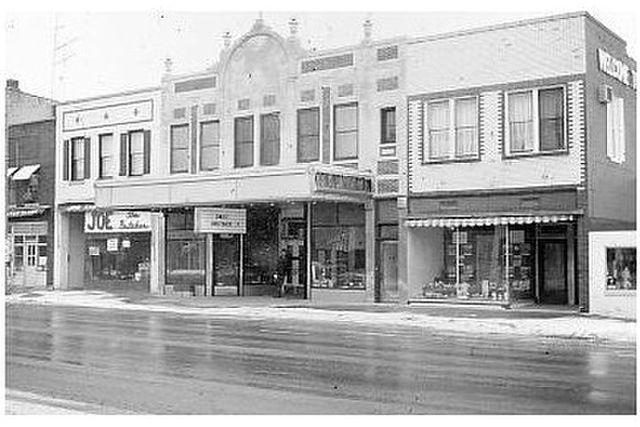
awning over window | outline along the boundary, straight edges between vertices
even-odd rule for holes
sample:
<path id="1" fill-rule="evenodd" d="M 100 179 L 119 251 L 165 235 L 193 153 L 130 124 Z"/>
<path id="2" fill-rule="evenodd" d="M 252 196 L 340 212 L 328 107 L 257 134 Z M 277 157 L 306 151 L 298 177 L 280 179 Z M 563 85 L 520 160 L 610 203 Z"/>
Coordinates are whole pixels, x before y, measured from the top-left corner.
<path id="1" fill-rule="evenodd" d="M 75 205 L 71 205 L 61 206 L 60 209 L 62 212 L 71 213 L 79 213 L 96 210 L 95 209 L 95 205 L 91 204 L 73 204 Z"/>
<path id="2" fill-rule="evenodd" d="M 440 218 L 418 219 L 408 219 L 405 224 L 409 227 L 466 227 L 485 226 L 506 225 L 543 224 L 573 221 L 574 215 L 568 215 L 560 214 L 561 215 L 517 216 L 499 216 L 487 217 L 465 218 Z"/>
<path id="3" fill-rule="evenodd" d="M 7 178 L 10 178 L 13 174 L 14 173 L 20 168 L 17 167 L 11 167 L 7 169 Z"/>
<path id="4" fill-rule="evenodd" d="M 12 179 L 16 181 L 21 180 L 26 180 L 30 179 L 33 174 L 39 170 L 40 166 L 40 164 L 35 164 L 37 165 L 31 165 L 23 166 L 17 171 L 13 174 Z"/>
<path id="5" fill-rule="evenodd" d="M 34 216 L 41 215 L 50 207 L 48 206 L 24 207 L 18 207 L 12 206 L 7 209 L 6 214 L 7 218 L 17 218 Z"/>

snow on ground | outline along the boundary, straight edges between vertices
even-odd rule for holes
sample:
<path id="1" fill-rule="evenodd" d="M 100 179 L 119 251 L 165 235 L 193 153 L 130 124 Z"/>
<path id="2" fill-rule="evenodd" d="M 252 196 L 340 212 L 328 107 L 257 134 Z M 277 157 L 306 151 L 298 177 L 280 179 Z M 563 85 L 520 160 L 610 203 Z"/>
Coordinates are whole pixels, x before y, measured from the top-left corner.
<path id="1" fill-rule="evenodd" d="M 5 394 L 5 415 L 78 415 L 99 414 L 103 415 L 108 414 L 127 414 L 128 412 L 123 410 L 87 403 L 55 398 L 17 390 L 6 389 Z"/>
<path id="2" fill-rule="evenodd" d="M 227 307 L 190 307 L 170 305 L 129 303 L 125 298 L 101 291 L 52 291 L 40 293 L 9 295 L 5 297 L 7 304 L 25 304 L 52 305 L 161 312 L 258 319 L 264 318 L 294 320 L 343 322 L 395 326 L 409 326 L 457 333 L 484 334 L 507 334 L 527 336 L 611 340 L 617 341 L 636 342 L 636 322 L 577 314 L 573 316 L 566 316 L 539 319 L 529 318 L 471 318 L 432 316 L 422 313 L 400 312 L 366 312 L 355 309 L 338 311 L 319 308 L 259 306 Z"/>

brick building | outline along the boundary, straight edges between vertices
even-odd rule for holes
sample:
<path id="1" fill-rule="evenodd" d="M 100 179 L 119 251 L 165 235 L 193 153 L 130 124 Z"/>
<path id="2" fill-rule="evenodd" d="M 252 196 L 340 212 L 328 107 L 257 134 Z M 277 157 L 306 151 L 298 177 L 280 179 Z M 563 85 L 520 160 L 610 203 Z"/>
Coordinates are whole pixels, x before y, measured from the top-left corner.
<path id="1" fill-rule="evenodd" d="M 5 199 L 7 226 L 6 247 L 7 251 L 6 266 L 7 288 L 45 288 L 53 283 L 53 215 L 55 172 L 54 160 L 55 134 L 55 126 L 54 101 L 21 91 L 17 80 L 7 80 L 5 93 L 6 105 L 6 188 Z"/>
<path id="2" fill-rule="evenodd" d="M 158 88 L 64 103 L 58 110 L 57 248 L 64 248 L 56 262 L 58 287 L 139 285 L 157 294 L 224 295 L 272 295 L 278 282 L 289 294 L 316 300 L 405 302 L 418 299 L 479 300 L 501 304 L 514 299 L 587 306 L 587 232 L 601 228 L 635 229 L 635 70 L 635 62 L 625 54 L 625 43 L 586 13 L 575 13 L 429 37 L 376 40 L 371 22 L 364 22 L 362 39 L 353 45 L 318 52 L 301 48 L 296 20 L 290 21 L 290 32 L 285 38 L 258 19 L 248 32 L 235 40 L 225 34 L 225 46 L 213 66 L 195 73 L 174 74 L 170 59 Z M 82 175 L 73 167 L 86 161 Z"/>

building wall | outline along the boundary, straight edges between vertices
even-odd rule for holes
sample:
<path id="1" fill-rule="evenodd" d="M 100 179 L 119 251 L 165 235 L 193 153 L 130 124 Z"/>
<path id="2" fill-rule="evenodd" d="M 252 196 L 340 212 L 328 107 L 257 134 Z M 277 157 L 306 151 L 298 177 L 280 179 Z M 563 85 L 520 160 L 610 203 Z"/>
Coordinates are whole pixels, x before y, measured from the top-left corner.
<path id="1" fill-rule="evenodd" d="M 7 87 L 5 91 L 6 101 L 6 125 L 11 126 L 23 124 L 51 120 L 54 115 L 54 101 L 43 97 L 33 95 L 23 92 L 18 88 Z"/>
<path id="2" fill-rule="evenodd" d="M 637 150 L 636 146 L 637 94 L 635 90 L 601 71 L 598 62 L 598 49 L 602 49 L 635 70 L 636 62 L 627 55 L 625 42 L 618 38 L 596 21 L 589 19 L 586 23 L 586 58 L 587 74 L 585 96 L 587 105 L 586 114 L 588 142 L 588 214 L 590 218 L 590 230 L 622 230 L 635 229 L 636 221 L 636 162 Z M 623 98 L 625 111 L 624 117 L 626 148 L 626 160 L 619 165 L 607 157 L 607 104 L 598 101 L 598 88 L 604 84 L 612 86 L 614 96 Z"/>
<path id="3" fill-rule="evenodd" d="M 119 176 L 120 156 L 120 134 L 136 130 L 151 130 L 151 165 L 150 176 L 156 176 L 160 174 L 158 167 L 160 155 L 158 118 L 159 110 L 159 91 L 151 89 L 130 93 L 70 102 L 60 105 L 57 109 L 57 118 L 59 125 L 56 132 L 56 196 L 57 204 L 70 203 L 92 203 L 94 199 L 94 184 L 99 178 L 99 135 L 112 133 L 114 137 L 113 142 L 112 160 L 114 164 L 113 177 L 108 180 L 130 183 L 144 179 L 144 177 Z M 63 141 L 78 137 L 91 138 L 91 165 L 90 178 L 79 181 L 64 181 Z"/>
<path id="4" fill-rule="evenodd" d="M 423 296 L 423 286 L 429 282 L 433 282 L 434 278 L 442 274 L 444 267 L 444 232 L 442 228 L 426 228 L 424 229 L 412 229 L 407 232 L 408 258 L 408 270 L 409 272 L 407 284 L 408 292 L 408 299 L 419 298 Z"/>

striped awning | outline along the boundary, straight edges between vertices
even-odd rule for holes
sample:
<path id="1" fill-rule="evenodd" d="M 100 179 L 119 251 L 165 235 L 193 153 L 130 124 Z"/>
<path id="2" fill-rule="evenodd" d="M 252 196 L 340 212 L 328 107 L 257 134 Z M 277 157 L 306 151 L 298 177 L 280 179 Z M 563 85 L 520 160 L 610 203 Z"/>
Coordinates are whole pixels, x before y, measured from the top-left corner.
<path id="1" fill-rule="evenodd" d="M 418 219 L 408 219 L 405 224 L 409 227 L 468 227 L 485 226 L 508 225 L 543 224 L 573 221 L 574 215 L 563 215 L 515 216 L 501 216 L 466 218 L 440 218 Z"/>
<path id="2" fill-rule="evenodd" d="M 43 214 L 49 207 L 49 206 L 24 207 L 18 207 L 12 206 L 7 209 L 6 214 L 6 218 L 14 218 L 27 217 L 39 215 Z"/>

